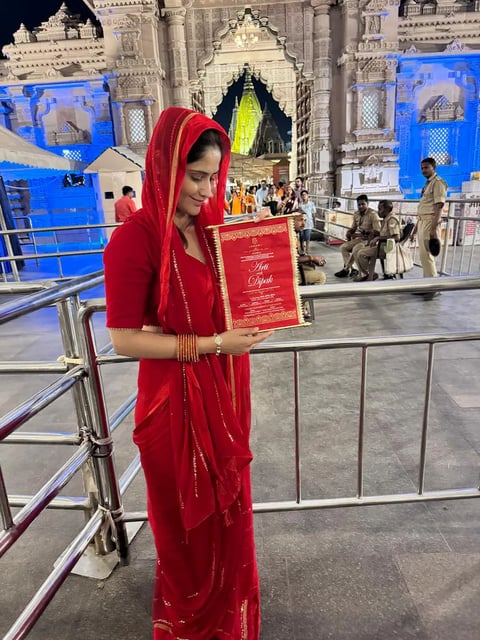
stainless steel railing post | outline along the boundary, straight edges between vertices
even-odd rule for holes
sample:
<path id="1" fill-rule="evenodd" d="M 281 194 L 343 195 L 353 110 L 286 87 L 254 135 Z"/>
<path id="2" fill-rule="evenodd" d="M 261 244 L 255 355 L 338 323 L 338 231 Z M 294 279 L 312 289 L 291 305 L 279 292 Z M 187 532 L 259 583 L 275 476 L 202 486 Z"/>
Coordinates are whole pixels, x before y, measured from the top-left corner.
<path id="1" fill-rule="evenodd" d="M 82 328 L 81 342 L 81 351 L 88 368 L 88 388 L 89 402 L 92 412 L 92 420 L 93 438 L 97 445 L 97 449 L 93 456 L 93 463 L 99 495 L 100 508 L 110 512 L 116 530 L 111 532 L 115 539 L 115 543 L 119 557 L 124 563 L 128 562 L 129 551 L 127 534 L 125 524 L 122 519 L 123 513 L 123 507 L 120 489 L 113 454 L 113 443 L 109 423 L 101 377 L 98 365 L 92 322 L 92 314 L 90 308 L 82 306 L 78 315 L 79 324 Z M 105 544 L 109 548 L 108 541 L 103 540 Z"/>
<path id="2" fill-rule="evenodd" d="M 434 351 L 434 344 L 430 342 L 428 352 L 427 371 L 426 375 L 425 392 L 424 407 L 422 425 L 422 431 L 420 449 L 419 471 L 418 484 L 418 495 L 422 495 L 424 491 L 426 455 L 430 407 L 433 371 Z"/>
<path id="3" fill-rule="evenodd" d="M 363 463 L 364 441 L 365 416 L 366 398 L 367 363 L 367 346 L 362 346 L 361 373 L 360 397 L 359 416 L 358 435 L 357 458 L 357 498 L 363 498 Z"/>
<path id="4" fill-rule="evenodd" d="M 14 524 L 10 507 L 2 470 L 0 465 L 0 514 L 2 518 L 3 528 L 4 530 L 12 528 Z"/>
<path id="5" fill-rule="evenodd" d="M 80 351 L 78 335 L 81 329 L 77 322 L 77 316 L 80 305 L 78 293 L 57 303 L 57 310 L 61 335 L 67 361 L 67 367 L 72 367 L 72 363 L 68 363 L 69 359 L 76 360 L 80 359 Z M 77 431 L 79 435 L 88 430 L 93 422 L 92 413 L 83 379 L 79 384 L 72 388 L 73 399 L 77 421 Z M 84 489 L 88 497 L 89 508 L 84 512 L 86 521 L 90 519 L 98 508 L 98 492 L 91 480 L 93 474 L 91 458 L 84 463 L 81 471 Z M 93 541 L 97 555 L 105 555 L 106 549 L 100 535 L 97 533 Z"/>
<path id="6" fill-rule="evenodd" d="M 300 504 L 302 497 L 301 460 L 301 447 L 300 424 L 300 392 L 299 369 L 299 353 L 296 351 L 293 352 L 294 374 L 294 426 L 295 448 L 295 492 L 297 504 Z"/>

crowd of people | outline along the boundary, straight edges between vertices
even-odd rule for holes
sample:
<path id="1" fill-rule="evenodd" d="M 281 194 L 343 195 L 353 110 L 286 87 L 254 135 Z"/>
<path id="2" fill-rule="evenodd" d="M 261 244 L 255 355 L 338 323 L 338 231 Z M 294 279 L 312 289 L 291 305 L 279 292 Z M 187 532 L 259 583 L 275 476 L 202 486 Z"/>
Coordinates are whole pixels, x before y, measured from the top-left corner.
<path id="1" fill-rule="evenodd" d="M 248 186 L 237 180 L 226 192 L 226 212 L 232 215 L 254 214 L 260 212 L 264 207 L 268 207 L 272 215 L 282 215 L 305 209 L 301 207 L 308 201 L 308 192 L 304 187 L 304 181 L 302 177 L 298 177 L 290 184 L 280 181 L 276 184 L 263 179 L 259 183 Z M 311 203 L 305 210 L 311 208 Z M 307 196 L 306 200 L 303 191 Z"/>

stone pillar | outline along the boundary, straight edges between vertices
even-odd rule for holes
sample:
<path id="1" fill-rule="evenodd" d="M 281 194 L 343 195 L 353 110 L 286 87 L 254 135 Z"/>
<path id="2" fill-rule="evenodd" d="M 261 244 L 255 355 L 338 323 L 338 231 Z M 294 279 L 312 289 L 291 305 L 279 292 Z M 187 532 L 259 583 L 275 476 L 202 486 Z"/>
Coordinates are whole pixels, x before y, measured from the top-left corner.
<path id="1" fill-rule="evenodd" d="M 398 0 L 378 0 L 365 4 L 355 0 L 342 0 L 343 52 L 336 62 L 341 74 L 339 84 L 344 93 L 343 98 L 346 108 L 343 117 L 344 128 L 339 133 L 337 142 L 339 149 L 337 174 L 339 194 L 355 196 L 360 193 L 393 195 L 399 192 L 398 176 L 399 172 L 397 151 L 398 143 L 395 138 L 396 80 L 396 70 L 398 54 Z M 339 98 L 338 88 L 335 97 Z"/>
<path id="2" fill-rule="evenodd" d="M 314 174 L 309 179 L 309 188 L 318 193 L 333 193 L 334 185 L 334 176 L 331 137 L 330 104 L 332 81 L 332 74 L 330 20 L 330 10 L 331 0 L 311 0 L 314 11 L 314 34 L 313 61 L 314 77 L 312 95 L 312 105 L 310 147 L 310 160 L 309 164 Z"/>
<path id="3" fill-rule="evenodd" d="M 170 66 L 170 84 L 173 90 L 172 98 L 174 106 L 187 107 L 191 106 L 189 87 L 188 65 L 185 32 L 185 19 L 186 9 L 181 7 L 172 9 L 162 9 L 162 15 L 166 20 L 168 28 L 168 43 Z"/>
<path id="4" fill-rule="evenodd" d="M 126 145 L 128 144 L 126 128 L 126 121 L 124 107 L 124 103 L 118 101 L 117 105 L 119 121 L 120 121 L 120 131 L 118 132 L 120 136 L 120 145 Z M 118 142 L 117 140 L 117 144 L 119 144 Z"/>

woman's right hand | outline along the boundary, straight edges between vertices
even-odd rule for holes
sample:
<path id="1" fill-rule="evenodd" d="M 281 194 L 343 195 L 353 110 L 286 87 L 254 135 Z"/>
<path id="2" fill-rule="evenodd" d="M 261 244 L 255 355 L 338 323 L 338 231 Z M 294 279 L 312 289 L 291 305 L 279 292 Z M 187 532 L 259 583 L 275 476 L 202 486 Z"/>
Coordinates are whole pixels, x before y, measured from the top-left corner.
<path id="1" fill-rule="evenodd" d="M 221 353 L 231 355 L 242 355 L 248 352 L 258 344 L 262 342 L 272 335 L 274 331 L 267 331 L 260 333 L 258 328 L 246 328 L 244 329 L 238 329 L 228 330 L 220 334 L 222 340 L 221 349 Z"/>

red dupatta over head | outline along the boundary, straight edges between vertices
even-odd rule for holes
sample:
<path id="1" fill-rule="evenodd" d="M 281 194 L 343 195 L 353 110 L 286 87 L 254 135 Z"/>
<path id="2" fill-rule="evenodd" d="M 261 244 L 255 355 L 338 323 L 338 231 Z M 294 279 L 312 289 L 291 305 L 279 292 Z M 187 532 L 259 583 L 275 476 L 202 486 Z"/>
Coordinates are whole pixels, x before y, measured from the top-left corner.
<path id="1" fill-rule="evenodd" d="M 209 129 L 216 129 L 221 136 L 222 146 L 222 157 L 219 171 L 216 191 L 206 204 L 201 209 L 198 221 L 202 227 L 223 223 L 223 215 L 226 183 L 230 158 L 230 141 L 222 126 L 200 113 L 180 107 L 170 107 L 163 111 L 154 130 L 146 156 L 146 176 L 142 193 L 143 215 L 149 215 L 158 229 L 160 244 L 160 298 L 158 310 L 159 321 L 163 320 L 167 303 L 169 291 L 171 245 L 175 211 L 186 171 L 187 157 L 193 145 L 203 132 Z"/>

